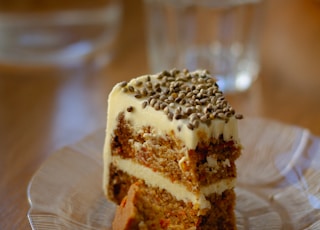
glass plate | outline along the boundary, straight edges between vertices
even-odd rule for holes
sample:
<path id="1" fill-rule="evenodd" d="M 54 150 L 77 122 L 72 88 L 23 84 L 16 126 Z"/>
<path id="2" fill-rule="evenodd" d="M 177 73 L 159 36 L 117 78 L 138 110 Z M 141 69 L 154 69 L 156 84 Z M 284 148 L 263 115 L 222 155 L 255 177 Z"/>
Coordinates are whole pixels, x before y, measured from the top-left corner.
<path id="1" fill-rule="evenodd" d="M 239 121 L 240 138 L 244 147 L 243 154 L 237 162 L 238 166 L 238 183 L 236 188 L 237 198 L 236 212 L 238 229 L 294 229 L 320 229 L 320 139 L 310 134 L 308 130 L 294 126 L 286 125 L 273 121 L 257 118 Z M 101 130 L 74 145 L 65 148 L 54 154 L 48 159 L 34 176 L 29 185 L 28 196 L 31 208 L 28 213 L 28 218 L 33 229 L 75 229 L 86 230 L 101 229 L 110 230 L 115 208 L 114 205 L 106 201 L 102 191 L 102 153 L 105 132 Z"/>

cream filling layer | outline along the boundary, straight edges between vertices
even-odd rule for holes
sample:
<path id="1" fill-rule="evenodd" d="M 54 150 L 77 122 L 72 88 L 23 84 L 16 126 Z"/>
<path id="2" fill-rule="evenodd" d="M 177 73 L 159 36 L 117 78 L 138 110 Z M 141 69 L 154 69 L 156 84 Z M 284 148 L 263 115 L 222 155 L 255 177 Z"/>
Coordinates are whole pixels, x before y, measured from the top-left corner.
<path id="1" fill-rule="evenodd" d="M 210 203 L 205 197 L 211 194 L 215 193 L 220 194 L 226 190 L 234 188 L 236 182 L 235 178 L 224 179 L 220 181 L 210 185 L 206 186 L 200 188 L 200 192 L 197 194 L 187 190 L 185 186 L 179 183 L 172 182 L 167 178 L 160 174 L 155 172 L 152 170 L 129 159 L 123 159 L 118 156 L 112 157 L 112 162 L 118 169 L 123 171 L 137 178 L 144 180 L 146 184 L 154 187 L 158 187 L 165 190 L 171 194 L 178 200 L 182 200 L 186 202 L 192 202 L 193 204 L 198 205 L 200 209 L 210 208 Z"/>

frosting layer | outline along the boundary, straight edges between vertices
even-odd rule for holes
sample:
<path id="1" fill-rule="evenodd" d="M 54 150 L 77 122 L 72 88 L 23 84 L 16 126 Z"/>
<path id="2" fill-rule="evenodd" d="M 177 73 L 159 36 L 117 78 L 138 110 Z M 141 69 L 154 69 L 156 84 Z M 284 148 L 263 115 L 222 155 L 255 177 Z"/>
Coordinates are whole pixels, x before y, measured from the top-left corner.
<path id="1" fill-rule="evenodd" d="M 200 209 L 209 208 L 211 203 L 204 197 L 214 193 L 220 194 L 226 190 L 234 188 L 235 184 L 235 178 L 224 179 L 216 183 L 200 188 L 200 191 L 195 193 L 187 190 L 184 185 L 177 183 L 172 183 L 169 179 L 154 171 L 129 159 L 123 159 L 118 156 L 112 158 L 112 164 L 116 165 L 118 169 L 119 169 L 133 176 L 143 180 L 146 184 L 154 187 L 158 187 L 162 189 L 166 189 L 170 193 L 179 200 L 182 200 L 186 202 L 191 202 L 194 204 L 198 205 Z"/>

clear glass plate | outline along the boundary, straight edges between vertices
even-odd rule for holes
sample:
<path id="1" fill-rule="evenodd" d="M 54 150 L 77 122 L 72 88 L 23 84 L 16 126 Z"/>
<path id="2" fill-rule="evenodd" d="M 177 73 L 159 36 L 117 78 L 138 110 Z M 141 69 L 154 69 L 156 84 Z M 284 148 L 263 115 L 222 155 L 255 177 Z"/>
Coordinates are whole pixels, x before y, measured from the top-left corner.
<path id="1" fill-rule="evenodd" d="M 291 229 L 320 229 L 320 139 L 310 134 L 308 130 L 294 126 L 286 125 L 273 121 L 258 118 L 248 119 L 239 121 L 240 138 L 244 147 L 243 154 L 238 161 L 238 183 L 236 188 L 237 198 L 236 212 L 238 229 Z M 105 132 L 101 130 L 76 144 L 65 148 L 54 154 L 48 159 L 34 176 L 29 185 L 28 196 L 31 208 L 28 213 L 28 218 L 33 229 L 76 229 L 85 230 L 102 229 L 106 230 L 111 229 L 111 224 L 116 206 L 106 201 L 102 191 L 102 150 Z"/>

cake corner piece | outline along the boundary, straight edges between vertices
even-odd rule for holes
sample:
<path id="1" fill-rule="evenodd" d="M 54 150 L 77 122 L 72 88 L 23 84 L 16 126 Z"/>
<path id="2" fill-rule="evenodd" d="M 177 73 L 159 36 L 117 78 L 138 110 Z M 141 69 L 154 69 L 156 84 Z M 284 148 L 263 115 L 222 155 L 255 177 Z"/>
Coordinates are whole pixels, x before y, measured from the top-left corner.
<path id="1" fill-rule="evenodd" d="M 119 205 L 118 210 L 124 207 L 124 202 L 132 208 L 129 217 L 126 211 L 118 211 L 114 222 L 129 220 L 136 225 L 132 229 L 220 229 L 236 229 L 234 209 L 235 205 L 235 194 L 234 190 L 237 174 L 235 162 L 241 153 L 241 146 L 238 136 L 237 120 L 242 119 L 242 115 L 236 113 L 220 90 L 215 79 L 205 70 L 190 71 L 173 69 L 156 74 L 140 76 L 129 81 L 116 84 L 109 95 L 108 102 L 107 127 L 103 157 L 104 165 L 103 185 L 106 196 L 111 201 Z"/>

